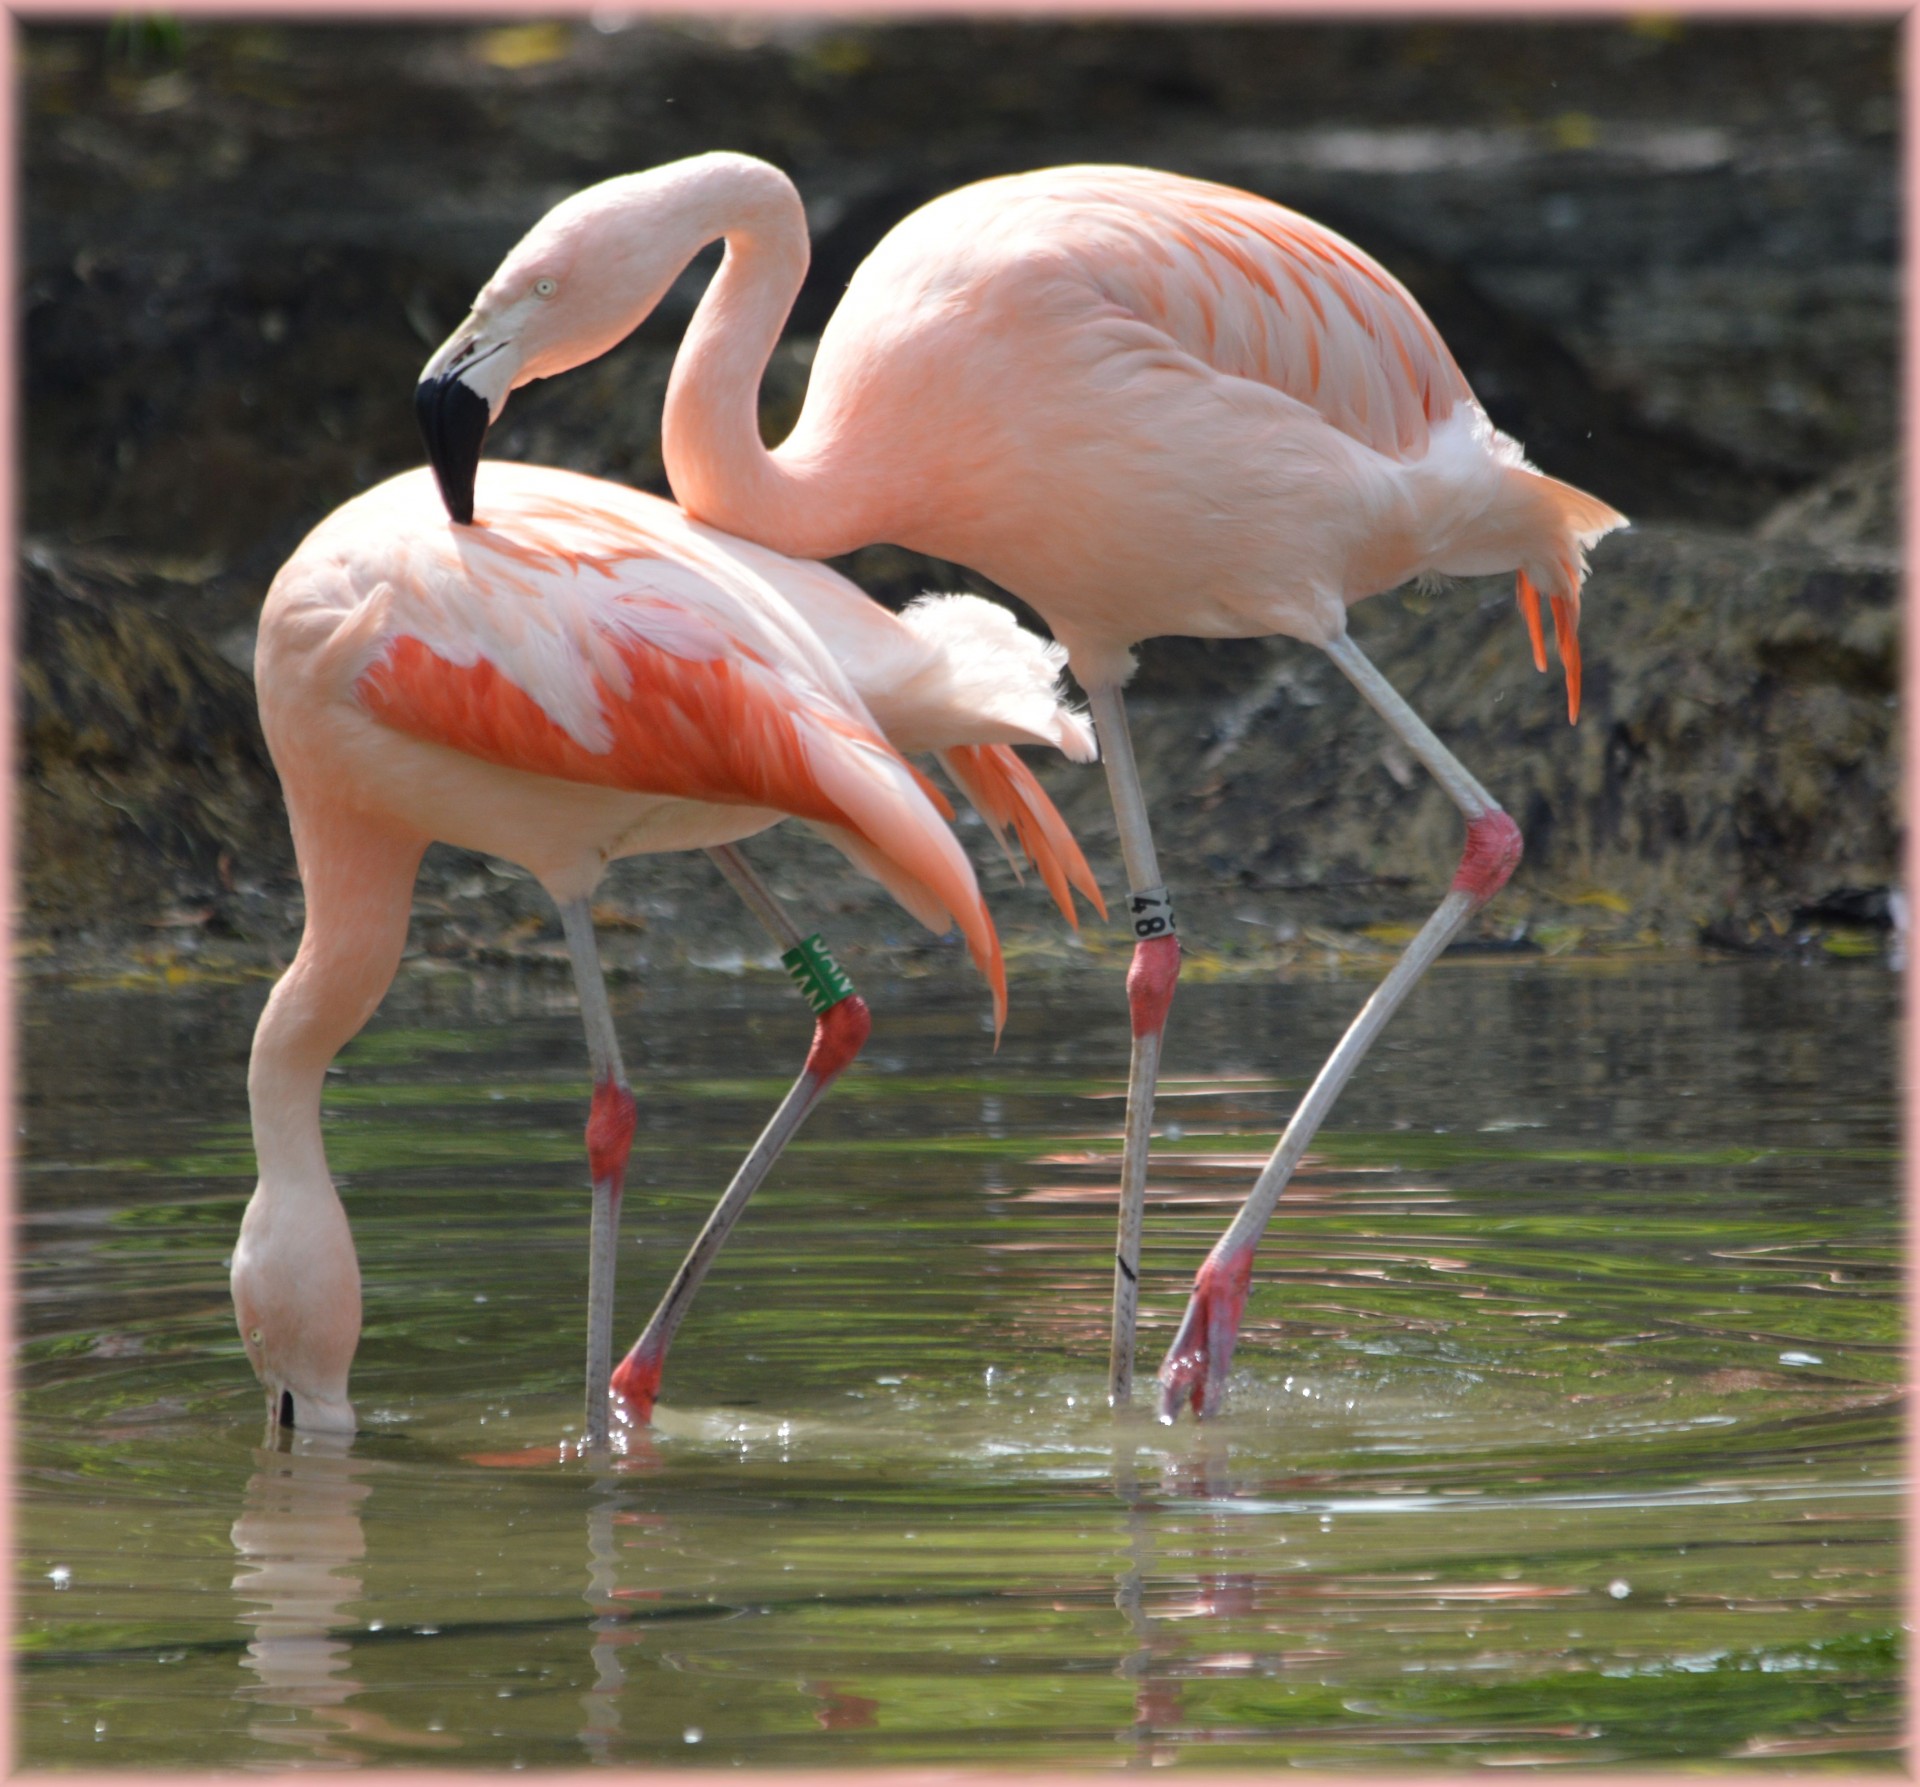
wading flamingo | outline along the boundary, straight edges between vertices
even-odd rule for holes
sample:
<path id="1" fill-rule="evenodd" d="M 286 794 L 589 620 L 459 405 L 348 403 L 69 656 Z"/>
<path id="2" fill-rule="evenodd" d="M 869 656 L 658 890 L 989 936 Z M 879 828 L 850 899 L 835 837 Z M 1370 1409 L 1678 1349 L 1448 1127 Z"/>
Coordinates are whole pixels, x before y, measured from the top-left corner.
<path id="1" fill-rule="evenodd" d="M 1437 332 L 1401 284 L 1358 248 L 1305 217 L 1247 193 L 1175 175 L 1125 167 L 1068 167 L 989 180 L 940 197 L 895 226 L 859 268 L 819 342 L 801 419 L 776 451 L 757 432 L 757 387 L 809 260 L 804 211 L 789 179 L 759 160 L 717 152 L 601 183 L 561 203 L 509 255 L 423 372 L 421 399 L 437 421 L 433 457 L 455 517 L 473 514 L 468 468 L 512 388 L 592 359 L 637 326 L 701 246 L 724 238 L 725 255 L 689 326 L 667 390 L 662 447 L 673 490 L 692 516 L 806 559 L 884 541 L 973 566 L 1043 614 L 1088 696 L 1113 797 L 1137 943 L 1128 981 L 1133 1033 L 1109 1379 L 1116 1404 L 1130 1395 L 1141 1209 L 1161 1042 L 1180 952 L 1129 742 L 1122 693 L 1138 642 L 1157 635 L 1290 636 L 1322 648 L 1463 811 L 1468 839 L 1450 889 L 1309 1088 L 1239 1215 L 1204 1263 L 1161 1372 L 1161 1415 L 1219 1406 L 1258 1239 L 1304 1148 L 1375 1035 L 1471 914 L 1503 885 L 1521 854 L 1519 829 L 1364 656 L 1346 630 L 1352 603 L 1418 576 L 1513 572 L 1538 668 L 1546 668 L 1538 594 L 1549 596 L 1572 718 L 1579 706 L 1578 614 L 1587 548 L 1625 519 L 1595 497 L 1538 473 L 1487 417 Z"/>
<path id="2" fill-rule="evenodd" d="M 595 1080 L 586 1139 L 593 1186 L 587 1368 L 587 1444 L 604 1445 L 608 1429 L 615 1225 L 634 1118 L 594 939 L 588 898 L 611 859 L 704 846 L 769 930 L 818 1017 L 806 1067 L 753 1148 L 621 1375 L 636 1417 L 650 1412 L 667 1343 L 724 1234 L 784 1144 L 869 1034 L 869 1012 L 816 936 L 803 939 L 733 845 L 787 815 L 806 819 L 936 932 L 957 921 L 1004 1017 L 1004 979 L 996 934 L 941 798 L 899 752 L 934 748 L 1000 836 L 1010 826 L 1071 920 L 1070 882 L 1100 904 L 1079 847 L 1010 743 L 1044 743 L 1089 760 L 1092 732 L 1059 698 L 1060 652 L 978 597 L 929 598 L 895 617 L 821 565 L 799 565 L 691 522 L 662 500 L 556 469 L 488 463 L 478 477 L 488 525 L 453 529 L 425 469 L 394 478 L 338 509 L 308 536 L 274 581 L 263 608 L 255 673 L 263 728 L 283 784 L 307 906 L 300 949 L 268 1000 L 255 1033 L 248 1086 L 259 1175 L 232 1259 L 235 1317 L 276 1423 L 352 1431 L 346 1380 L 360 1331 L 360 1279 L 350 1231 L 324 1157 L 319 1115 L 324 1070 L 385 994 L 402 955 L 418 863 L 433 839 L 505 857 L 531 870 L 560 907 Z"/>

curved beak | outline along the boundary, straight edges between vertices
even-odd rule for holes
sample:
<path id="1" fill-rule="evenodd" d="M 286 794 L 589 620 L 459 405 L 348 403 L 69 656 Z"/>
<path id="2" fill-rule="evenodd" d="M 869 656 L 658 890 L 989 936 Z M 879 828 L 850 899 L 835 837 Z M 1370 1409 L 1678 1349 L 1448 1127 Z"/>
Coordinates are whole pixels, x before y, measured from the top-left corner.
<path id="1" fill-rule="evenodd" d="M 353 1406 L 343 1396 L 333 1397 L 303 1392 L 284 1386 L 268 1386 L 269 1425 L 276 1430 L 289 1430 L 301 1434 L 317 1433 L 353 1434 L 358 1428 Z"/>
<path id="2" fill-rule="evenodd" d="M 467 525 L 473 522 L 475 480 L 482 447 L 490 423 L 503 407 L 520 365 L 520 353 L 512 339 L 490 339 L 476 318 L 470 317 L 428 361 L 415 390 L 415 413 L 447 512 L 456 523 Z"/>
<path id="3" fill-rule="evenodd" d="M 421 379 L 415 393 L 416 416 L 445 506 L 454 522 L 465 525 L 473 522 L 474 491 L 481 448 L 491 420 L 486 403 L 454 374 Z"/>

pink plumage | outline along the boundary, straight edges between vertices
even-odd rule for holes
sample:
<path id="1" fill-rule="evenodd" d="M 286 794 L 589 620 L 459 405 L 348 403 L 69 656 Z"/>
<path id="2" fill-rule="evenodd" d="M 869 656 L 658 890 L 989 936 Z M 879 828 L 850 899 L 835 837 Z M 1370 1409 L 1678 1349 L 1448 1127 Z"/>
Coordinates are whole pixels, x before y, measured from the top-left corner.
<path id="1" fill-rule="evenodd" d="M 985 181 L 938 198 L 895 226 L 856 271 L 817 346 L 803 412 L 788 439 L 770 451 L 757 432 L 757 387 L 807 267 L 805 211 L 786 177 L 749 157 L 713 153 L 603 183 L 565 201 L 512 251 L 423 374 L 421 391 L 449 424 L 434 456 L 456 514 L 472 508 L 460 465 L 515 386 L 598 355 L 645 316 L 699 248 L 723 236 L 728 250 L 688 329 L 666 393 L 662 448 L 673 488 L 690 515 L 805 559 L 886 541 L 974 567 L 1031 604 L 1047 621 L 1089 697 L 1113 793 L 1138 948 L 1129 987 L 1135 1025 L 1109 1385 L 1117 1402 L 1129 1393 L 1140 1206 L 1160 1043 L 1180 955 L 1128 738 L 1122 696 L 1139 642 L 1160 635 L 1293 637 L 1325 651 L 1462 810 L 1472 862 L 1333 1056 L 1223 1245 L 1209 1261 L 1162 1373 L 1162 1411 L 1219 1400 L 1256 1237 L 1314 1127 L 1389 1013 L 1518 861 L 1518 831 L 1496 852 L 1471 841 L 1508 833 L 1498 806 L 1367 660 L 1347 630 L 1353 604 L 1419 576 L 1512 575 L 1538 666 L 1546 668 L 1538 597 L 1548 596 L 1573 719 L 1583 689 L 1577 631 L 1588 548 L 1625 519 L 1599 499 L 1540 473 L 1486 415 L 1438 333 L 1403 286 L 1362 250 L 1314 221 L 1258 196 L 1179 175 L 1125 167 L 1061 167 Z"/>
<path id="2" fill-rule="evenodd" d="M 395 478 L 343 506 L 314 529 L 275 579 L 262 612 L 255 672 L 262 722 L 285 792 L 308 909 L 299 954 L 269 1000 L 256 1034 L 249 1084 L 260 1176 L 233 1257 L 233 1295 L 244 1342 L 275 1413 L 305 1427 L 352 1428 L 345 1383 L 360 1328 L 359 1269 L 320 1141 L 319 1104 L 324 1068 L 381 999 L 401 958 L 418 861 L 435 838 L 503 857 L 529 868 L 563 908 L 597 1079 L 587 1140 L 597 1199 L 616 1213 L 634 1116 L 592 950 L 587 898 L 611 859 L 655 850 L 726 847 L 789 814 L 809 821 L 937 931 L 957 922 L 1004 1018 L 1006 988 L 998 938 L 942 797 L 888 736 L 858 687 L 866 675 L 908 749 L 954 749 L 996 830 L 1010 823 L 1071 919 L 1073 884 L 1099 902 L 1080 849 L 1010 745 L 1031 741 L 1091 756 L 1091 730 L 1059 698 L 1059 651 L 1028 635 L 1007 641 L 1008 616 L 968 598 L 934 599 L 899 617 L 875 606 L 822 566 L 800 566 L 692 523 L 662 500 L 548 468 L 489 463 L 479 473 L 487 526 L 453 528 L 425 470 Z M 866 1036 L 865 1006 L 843 992 L 821 1020 L 835 1050 L 816 1049 L 784 1114 L 783 1140 Z M 590 1320 L 590 1335 L 611 1323 L 611 1268 Z M 609 1367 L 599 1364 L 588 1402 L 598 1395 L 602 1438 Z M 816 609 L 842 646 L 837 655 L 803 616 Z"/>

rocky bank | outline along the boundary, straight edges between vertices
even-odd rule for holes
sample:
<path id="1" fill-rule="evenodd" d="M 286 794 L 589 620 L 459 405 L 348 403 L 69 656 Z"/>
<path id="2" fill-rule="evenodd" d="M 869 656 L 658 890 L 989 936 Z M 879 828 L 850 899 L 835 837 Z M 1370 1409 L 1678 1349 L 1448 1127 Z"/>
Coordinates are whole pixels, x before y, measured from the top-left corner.
<path id="1" fill-rule="evenodd" d="M 409 409 L 413 376 L 502 252 L 551 201 L 594 179 L 716 146 L 764 154 L 792 172 L 808 202 L 816 262 L 764 391 L 770 438 L 797 413 L 812 343 L 858 258 L 913 204 L 964 179 L 1061 160 L 1134 160 L 1235 182 L 1322 217 L 1379 255 L 1425 303 L 1493 414 L 1545 468 L 1607 496 L 1637 523 L 1598 549 L 1585 612 L 1586 705 L 1570 730 L 1558 686 L 1534 675 L 1507 579 L 1391 593 L 1357 611 L 1362 644 L 1524 824 L 1528 857 L 1470 944 L 1540 950 L 1690 947 L 1875 954 L 1886 936 L 1899 847 L 1898 50 L 1894 24 L 1714 24 L 1653 17 L 1597 24 L 859 23 L 596 14 L 587 19 L 370 27 L 208 21 L 143 33 L 22 24 L 24 544 L 16 583 L 19 927 L 28 964 L 157 973 L 270 967 L 297 939 L 300 901 L 248 681 L 252 618 L 275 567 L 329 507 L 420 456 Z M 1226 967 L 1388 947 L 1437 897 L 1457 853 L 1457 819 L 1314 652 L 1281 640 L 1148 643 L 1132 697 L 1143 767 L 1194 957 Z M 489 448 L 663 489 L 656 421 L 673 346 L 708 272 L 704 261 L 618 354 L 519 396 Z M 653 859 L 616 870 L 602 905 L 616 967 L 760 950 L 699 859 Z M 455 962 L 557 953 L 542 899 L 517 870 L 436 849 L 421 886 L 417 949 Z M 946 956 L 819 843 L 788 826 L 749 847 L 841 940 L 936 962 Z M 1040 766 L 1111 892 L 1122 884 L 1099 772 Z M 976 852 L 1015 950 L 1077 960 L 1039 894 Z M 970 573 L 879 546 L 845 563 L 880 599 L 986 584 Z"/>

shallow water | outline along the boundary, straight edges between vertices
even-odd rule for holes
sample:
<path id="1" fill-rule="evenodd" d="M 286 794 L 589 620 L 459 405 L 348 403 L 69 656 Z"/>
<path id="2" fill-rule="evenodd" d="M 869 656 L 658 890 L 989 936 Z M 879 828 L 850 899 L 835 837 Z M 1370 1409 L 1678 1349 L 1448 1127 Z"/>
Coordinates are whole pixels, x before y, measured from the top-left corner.
<path id="1" fill-rule="evenodd" d="M 16 1747 L 24 1766 L 663 1762 L 1403 1765 L 1470 1762 L 1891 1764 L 1900 1717 L 1898 1178 L 1891 975 L 1667 960 L 1625 968 L 1469 959 L 1442 965 L 1350 1088 L 1263 1245 L 1226 1419 L 1204 1431 L 1114 1419 L 1104 1408 L 1105 1319 L 1126 1037 L 1118 974 L 1016 979 L 1013 1021 L 993 1056 L 973 988 L 866 975 L 876 1040 L 762 1191 L 676 1342 L 658 1426 L 610 1466 L 546 1460 L 576 1428 L 584 1271 L 583 1049 L 563 978 L 409 976 L 330 1081 L 327 1142 L 361 1246 L 368 1321 L 354 1380 L 363 1433 L 272 1450 L 226 1300 L 224 1262 L 252 1181 L 242 1076 L 262 986 L 27 990 L 21 1008 Z M 1147 1236 L 1142 1376 L 1158 1361 L 1191 1274 L 1366 981 L 1338 975 L 1181 987 Z M 615 990 L 642 1113 L 622 1243 L 624 1344 L 805 1048 L 806 1016 L 771 974 Z"/>

